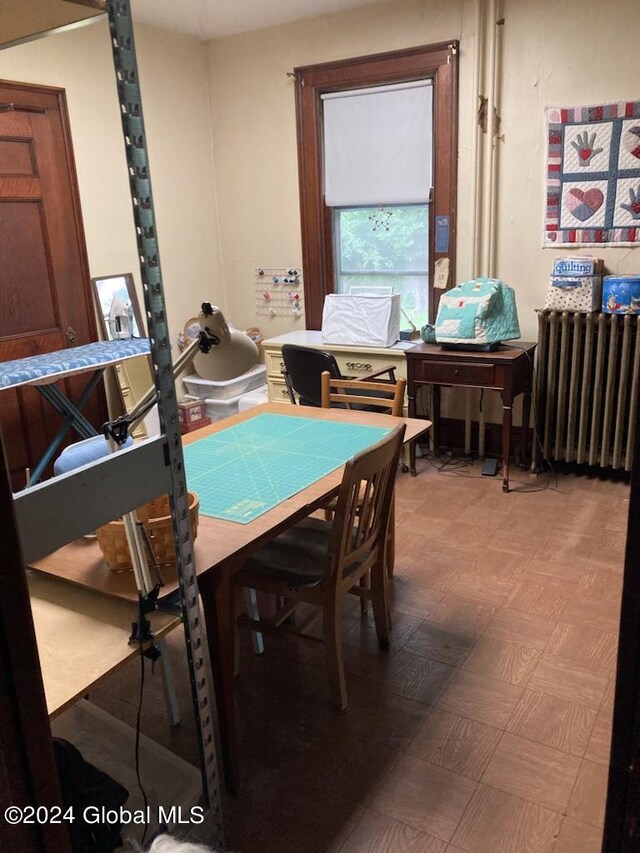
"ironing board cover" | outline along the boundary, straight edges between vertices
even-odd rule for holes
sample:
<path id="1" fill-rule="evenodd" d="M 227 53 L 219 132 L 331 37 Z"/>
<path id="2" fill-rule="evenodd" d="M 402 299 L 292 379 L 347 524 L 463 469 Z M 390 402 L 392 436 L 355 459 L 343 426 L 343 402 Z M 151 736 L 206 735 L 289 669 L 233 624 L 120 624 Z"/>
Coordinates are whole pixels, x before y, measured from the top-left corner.
<path id="1" fill-rule="evenodd" d="M 25 385 L 49 384 L 56 381 L 62 377 L 108 366 L 137 356 L 149 354 L 150 346 L 148 339 L 128 339 L 111 341 L 95 342 L 75 347 L 0 363 L 0 390 Z"/>

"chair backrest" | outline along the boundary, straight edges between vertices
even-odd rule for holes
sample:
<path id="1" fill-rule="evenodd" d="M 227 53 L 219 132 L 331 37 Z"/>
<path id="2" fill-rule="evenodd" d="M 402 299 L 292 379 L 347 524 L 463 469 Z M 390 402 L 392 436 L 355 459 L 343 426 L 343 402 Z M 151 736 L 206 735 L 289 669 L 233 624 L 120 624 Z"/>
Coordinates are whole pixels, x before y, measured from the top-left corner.
<path id="1" fill-rule="evenodd" d="M 299 396 L 301 405 L 321 407 L 321 389 L 320 378 L 323 371 L 328 371 L 332 377 L 340 378 L 341 374 L 335 357 L 329 352 L 292 344 L 283 344 L 282 349 L 282 355 L 286 373 L 284 373 L 289 385 Z"/>
<path id="2" fill-rule="evenodd" d="M 366 405 L 367 409 L 382 409 L 397 417 L 402 415 L 406 383 L 406 379 L 400 378 L 394 383 L 357 380 L 348 380 L 334 377 L 327 371 L 323 371 L 321 378 L 321 399 L 322 407 L 329 408 L 333 404 L 341 404 L 349 409 L 353 406 L 360 407 Z"/>
<path id="3" fill-rule="evenodd" d="M 386 533 L 398 463 L 406 426 L 402 423 L 394 428 L 387 436 L 368 449 L 355 455 L 346 464 L 334 515 L 329 547 L 329 574 L 327 582 L 338 584 L 349 572 L 351 567 L 359 566 L 366 562 L 370 567 L 378 560 L 384 559 Z"/>

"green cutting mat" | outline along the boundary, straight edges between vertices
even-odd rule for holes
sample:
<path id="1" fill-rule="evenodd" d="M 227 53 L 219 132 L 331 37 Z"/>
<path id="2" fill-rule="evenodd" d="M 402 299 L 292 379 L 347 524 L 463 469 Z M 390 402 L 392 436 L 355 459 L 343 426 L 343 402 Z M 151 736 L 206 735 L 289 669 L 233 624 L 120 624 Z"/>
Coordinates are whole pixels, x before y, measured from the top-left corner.
<path id="1" fill-rule="evenodd" d="M 201 514 L 241 523 L 248 523 L 342 465 L 354 454 L 373 444 L 389 433 L 390 429 L 283 415 L 263 414 L 185 446 L 184 453 L 188 487 L 199 495 Z"/>

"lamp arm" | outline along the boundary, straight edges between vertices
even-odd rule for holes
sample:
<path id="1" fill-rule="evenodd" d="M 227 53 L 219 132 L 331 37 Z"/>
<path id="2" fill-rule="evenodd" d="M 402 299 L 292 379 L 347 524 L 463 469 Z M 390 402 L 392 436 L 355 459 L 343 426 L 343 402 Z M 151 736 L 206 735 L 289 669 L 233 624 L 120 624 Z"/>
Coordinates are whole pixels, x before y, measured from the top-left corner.
<path id="1" fill-rule="evenodd" d="M 144 394 L 128 414 L 127 419 L 132 430 L 144 417 L 156 402 L 156 388 L 154 384 Z M 173 376 L 175 381 L 200 348 L 200 341 L 197 337 L 180 355 L 177 360 L 173 363 Z"/>
<path id="2" fill-rule="evenodd" d="M 155 385 L 152 385 L 129 412 L 103 425 L 103 431 L 107 437 L 115 440 L 117 444 L 124 444 L 129 434 L 154 406 L 157 400 L 157 393 Z M 201 340 L 197 337 L 180 355 L 173 365 L 172 372 L 175 380 L 193 358 L 196 353 L 201 347 Z"/>

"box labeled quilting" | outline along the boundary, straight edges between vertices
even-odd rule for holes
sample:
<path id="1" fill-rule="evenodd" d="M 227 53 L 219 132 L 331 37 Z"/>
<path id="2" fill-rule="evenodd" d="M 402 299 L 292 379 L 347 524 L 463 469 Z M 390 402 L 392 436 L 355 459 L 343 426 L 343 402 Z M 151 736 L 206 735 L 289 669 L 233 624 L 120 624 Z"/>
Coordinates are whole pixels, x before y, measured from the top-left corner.
<path id="1" fill-rule="evenodd" d="M 602 260 L 588 255 L 578 255 L 576 256 L 568 256 L 556 258 L 553 263 L 552 276 L 567 276 L 572 278 L 602 275 Z"/>
<path id="2" fill-rule="evenodd" d="M 548 288 L 544 308 L 550 310 L 587 313 L 600 310 L 602 290 L 602 276 L 557 276 L 551 275 Z"/>

